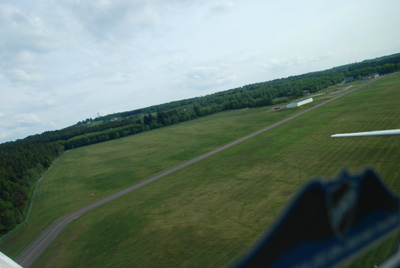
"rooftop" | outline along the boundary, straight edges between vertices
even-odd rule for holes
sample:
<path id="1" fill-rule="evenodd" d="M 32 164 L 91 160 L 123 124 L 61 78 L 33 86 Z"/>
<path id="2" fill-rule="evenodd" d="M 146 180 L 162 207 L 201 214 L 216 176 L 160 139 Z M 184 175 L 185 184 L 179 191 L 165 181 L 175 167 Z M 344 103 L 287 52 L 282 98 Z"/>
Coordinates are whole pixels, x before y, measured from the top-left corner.
<path id="1" fill-rule="evenodd" d="M 293 103 L 297 103 L 308 99 L 312 99 L 312 97 L 305 97 L 307 98 L 303 98 L 292 102 Z"/>

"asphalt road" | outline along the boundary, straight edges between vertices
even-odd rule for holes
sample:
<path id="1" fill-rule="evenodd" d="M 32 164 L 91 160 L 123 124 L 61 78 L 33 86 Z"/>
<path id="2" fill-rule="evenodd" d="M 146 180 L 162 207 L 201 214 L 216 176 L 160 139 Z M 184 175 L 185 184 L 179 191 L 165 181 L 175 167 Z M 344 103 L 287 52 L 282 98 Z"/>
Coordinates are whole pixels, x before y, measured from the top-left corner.
<path id="1" fill-rule="evenodd" d="M 23 251 L 15 260 L 19 264 L 25 268 L 30 267 L 33 263 L 47 247 L 69 223 L 76 219 L 87 212 L 109 202 L 130 192 L 150 183 L 186 167 L 201 160 L 213 155 L 239 143 L 251 138 L 261 133 L 265 132 L 300 116 L 306 113 L 316 109 L 341 97 L 366 86 L 380 79 L 380 77 L 361 86 L 348 91 L 344 93 L 308 109 L 294 115 L 251 134 L 200 156 L 191 160 L 164 171 L 141 182 L 106 197 L 78 210 L 64 216 L 58 219 L 49 226 L 44 232 L 40 234 L 38 238 Z"/>

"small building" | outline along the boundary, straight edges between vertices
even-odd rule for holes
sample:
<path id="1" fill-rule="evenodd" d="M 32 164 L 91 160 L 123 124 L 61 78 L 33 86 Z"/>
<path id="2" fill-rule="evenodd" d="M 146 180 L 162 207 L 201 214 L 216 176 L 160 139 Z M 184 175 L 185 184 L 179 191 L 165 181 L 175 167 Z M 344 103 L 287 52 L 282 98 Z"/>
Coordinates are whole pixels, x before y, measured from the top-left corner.
<path id="1" fill-rule="evenodd" d="M 351 77 L 346 77 L 343 82 L 343 83 L 347 83 L 352 82 L 355 80 L 353 76 L 349 76 Z"/>
<path id="2" fill-rule="evenodd" d="M 367 76 L 362 76 L 361 79 L 362 81 L 366 81 L 372 78 L 371 77 L 370 75 L 365 75 Z"/>
<path id="3" fill-rule="evenodd" d="M 298 107 L 305 104 L 309 103 L 313 101 L 313 98 L 304 98 L 299 100 L 298 100 L 291 103 L 287 105 L 287 108 L 291 108 Z"/>
<path id="4" fill-rule="evenodd" d="M 375 78 L 375 75 L 374 74 L 371 74 L 364 76 L 360 79 L 364 81 L 369 80 Z"/>
<path id="5" fill-rule="evenodd" d="M 380 77 L 379 76 L 379 74 L 377 73 L 372 73 L 374 74 L 370 74 L 362 77 L 361 80 L 368 80 L 376 78 Z"/>

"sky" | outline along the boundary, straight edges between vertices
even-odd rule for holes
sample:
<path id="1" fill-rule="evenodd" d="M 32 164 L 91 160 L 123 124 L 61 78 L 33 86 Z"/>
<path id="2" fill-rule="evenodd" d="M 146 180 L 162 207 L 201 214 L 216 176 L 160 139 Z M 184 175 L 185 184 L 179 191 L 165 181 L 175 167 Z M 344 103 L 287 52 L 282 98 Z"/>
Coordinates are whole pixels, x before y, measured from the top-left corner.
<path id="1" fill-rule="evenodd" d="M 0 0 L 0 143 L 11 141 L 47 131 L 65 128 L 87 118 L 93 118 L 117 112 L 127 111 L 178 100 L 205 95 L 254 83 L 311 72 L 400 52 L 400 1 L 396 0 L 344 0 L 276 1 L 254 0 L 191 1 L 187 0 L 34 0 Z"/>

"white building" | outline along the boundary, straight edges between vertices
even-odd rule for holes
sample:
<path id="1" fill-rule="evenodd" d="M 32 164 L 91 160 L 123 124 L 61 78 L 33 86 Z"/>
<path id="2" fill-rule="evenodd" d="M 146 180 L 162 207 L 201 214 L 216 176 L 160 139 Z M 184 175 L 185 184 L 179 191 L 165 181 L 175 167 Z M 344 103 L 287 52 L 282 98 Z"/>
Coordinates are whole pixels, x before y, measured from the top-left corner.
<path id="1" fill-rule="evenodd" d="M 307 103 L 309 103 L 313 101 L 313 99 L 311 96 L 310 98 L 306 98 L 295 101 L 287 105 L 287 109 L 288 108 L 298 107 Z"/>

